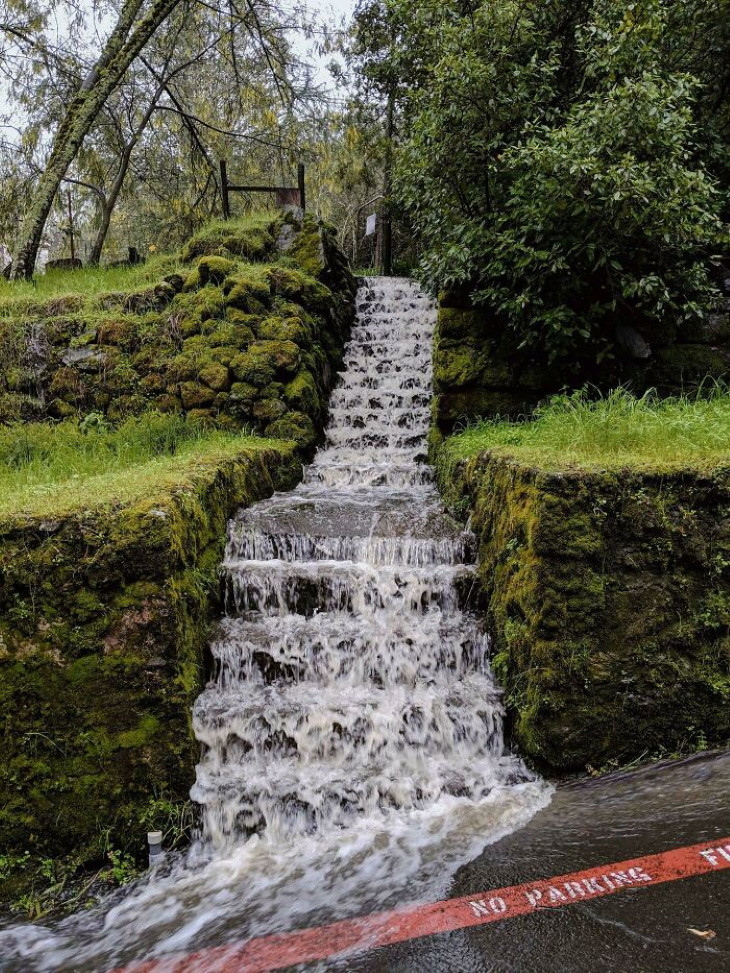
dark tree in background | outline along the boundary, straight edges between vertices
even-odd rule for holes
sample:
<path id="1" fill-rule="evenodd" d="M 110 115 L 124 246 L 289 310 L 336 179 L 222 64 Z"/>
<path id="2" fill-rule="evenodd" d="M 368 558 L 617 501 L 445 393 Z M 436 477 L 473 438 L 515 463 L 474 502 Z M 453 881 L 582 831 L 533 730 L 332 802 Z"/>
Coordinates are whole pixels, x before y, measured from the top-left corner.
<path id="1" fill-rule="evenodd" d="M 682 4 L 653 0 L 581 0 L 569 5 L 560 0 L 451 0 L 414 4 L 401 0 L 379 0 L 360 9 L 361 41 L 369 50 L 362 70 L 376 81 L 398 77 L 398 144 L 394 196 L 407 212 L 424 251 L 421 274 L 432 288 L 458 288 L 492 309 L 515 334 L 515 343 L 559 360 L 598 359 L 610 353 L 617 321 L 673 327 L 712 308 L 719 295 L 712 278 L 712 259 L 728 247 L 729 135 L 730 10 L 727 0 L 691 0 Z"/>

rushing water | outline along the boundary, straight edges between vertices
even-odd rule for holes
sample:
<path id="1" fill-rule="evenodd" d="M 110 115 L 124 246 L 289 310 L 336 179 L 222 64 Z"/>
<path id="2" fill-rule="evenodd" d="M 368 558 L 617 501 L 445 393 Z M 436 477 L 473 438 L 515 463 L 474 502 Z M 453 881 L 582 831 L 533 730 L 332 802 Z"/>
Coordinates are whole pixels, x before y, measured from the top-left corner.
<path id="1" fill-rule="evenodd" d="M 230 526 L 223 571 L 227 611 L 212 647 L 217 673 L 194 707 L 194 729 L 204 748 L 191 797 L 203 807 L 203 835 L 190 856 L 92 915 L 68 919 L 51 931 L 26 926 L 0 934 L 0 944 L 21 962 L 18 968 L 91 970 L 332 919 L 443 893 L 454 870 L 488 844 L 523 825 L 549 798 L 550 790 L 504 749 L 500 696 L 488 667 L 488 638 L 467 606 L 475 588 L 470 537 L 444 513 L 425 460 L 431 389 L 431 349 L 436 312 L 432 302 L 409 281 L 372 279 L 358 293 L 358 314 L 338 388 L 332 395 L 327 440 L 297 489 L 242 511 Z"/>

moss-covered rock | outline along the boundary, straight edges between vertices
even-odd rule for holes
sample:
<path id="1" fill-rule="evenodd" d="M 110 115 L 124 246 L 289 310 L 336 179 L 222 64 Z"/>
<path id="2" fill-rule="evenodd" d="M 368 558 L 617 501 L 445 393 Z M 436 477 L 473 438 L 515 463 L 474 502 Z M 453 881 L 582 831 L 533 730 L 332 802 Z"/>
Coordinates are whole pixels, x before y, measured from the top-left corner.
<path id="1" fill-rule="evenodd" d="M 223 286 L 223 291 L 227 306 L 233 309 L 252 314 L 258 314 L 265 313 L 271 307 L 271 293 L 268 283 L 262 278 L 251 275 L 238 275 L 227 278 Z"/>
<path id="2" fill-rule="evenodd" d="M 273 381 L 276 370 L 273 360 L 267 353 L 256 353 L 252 351 L 247 351 L 236 357 L 231 363 L 231 369 L 237 381 L 263 389 Z"/>
<path id="3" fill-rule="evenodd" d="M 277 316 L 272 316 L 263 319 L 256 327 L 257 338 L 264 340 L 293 342 L 301 348 L 308 348 L 311 344 L 312 338 L 311 329 L 307 327 L 300 317 L 291 317 L 284 319 Z"/>
<path id="4" fill-rule="evenodd" d="M 256 419 L 268 425 L 288 414 L 288 407 L 286 403 L 279 399 L 266 398 L 255 402 L 253 406 L 253 413 Z"/>
<path id="5" fill-rule="evenodd" d="M 235 271 L 236 267 L 235 262 L 220 256 L 208 256 L 200 259 L 197 265 L 197 270 L 200 284 L 204 286 L 209 283 L 216 285 L 223 284 L 227 277 Z"/>
<path id="6" fill-rule="evenodd" d="M 308 449 L 316 443 L 318 437 L 316 429 L 311 418 L 303 413 L 293 411 L 276 420 L 266 427 L 266 435 L 275 438 L 294 440 L 301 448 Z"/>
<path id="7" fill-rule="evenodd" d="M 200 381 L 211 389 L 217 392 L 226 391 L 230 388 L 231 382 L 230 374 L 228 368 L 221 363 L 210 363 L 201 369 L 199 375 Z"/>
<path id="8" fill-rule="evenodd" d="M 318 418 L 321 410 L 320 394 L 313 376 L 306 368 L 302 368 L 297 374 L 284 388 L 284 398 L 287 404 L 294 410 Z"/>
<path id="9" fill-rule="evenodd" d="M 212 405 L 216 397 L 216 392 L 211 388 L 207 387 L 199 382 L 182 382 L 180 388 L 180 393 L 183 407 L 186 411 L 200 409 Z"/>
<path id="10" fill-rule="evenodd" d="M 280 219 L 273 219 L 267 215 L 263 214 L 236 221 L 215 221 L 196 234 L 183 248 L 181 255 L 184 261 L 189 262 L 203 256 L 238 257 L 251 261 L 264 261 L 273 254 L 280 223 Z"/>
<path id="11" fill-rule="evenodd" d="M 439 479 L 452 504 L 472 512 L 471 522 L 479 541 L 479 573 L 488 602 L 488 618 L 494 641 L 493 667 L 506 690 L 513 736 L 521 752 L 554 771 L 575 770 L 703 745 L 727 745 L 730 733 L 730 467 L 708 472 L 641 473 L 547 472 L 486 453 L 453 466 L 441 459 Z"/>

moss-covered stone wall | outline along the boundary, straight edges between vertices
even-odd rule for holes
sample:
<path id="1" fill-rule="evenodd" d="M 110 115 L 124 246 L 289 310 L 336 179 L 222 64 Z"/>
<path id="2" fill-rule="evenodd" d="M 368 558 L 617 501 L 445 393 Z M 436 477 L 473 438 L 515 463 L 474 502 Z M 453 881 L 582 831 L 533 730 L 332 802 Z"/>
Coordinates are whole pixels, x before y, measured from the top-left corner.
<path id="1" fill-rule="evenodd" d="M 175 269 L 156 284 L 135 292 L 108 293 L 89 298 L 79 293 L 31 305 L 6 306 L 0 316 L 0 421 L 56 419 L 97 412 L 114 421 L 151 410 L 183 412 L 222 427 L 246 427 L 269 436 L 295 439 L 307 450 L 319 436 L 334 373 L 339 365 L 353 315 L 356 284 L 332 229 L 308 217 L 301 223 L 273 216 L 244 224 L 217 224 L 193 238 L 171 264 Z"/>
<path id="2" fill-rule="evenodd" d="M 207 626 L 218 595 L 217 569 L 223 553 L 227 521 L 237 507 L 269 496 L 274 490 L 292 488 L 302 473 L 294 442 L 250 444 L 237 455 L 196 465 L 171 491 L 119 508 L 67 515 L 55 520 L 16 516 L 0 522 L 0 716 L 2 756 L 0 760 L 0 847 L 5 855 L 28 853 L 51 858 L 72 853 L 80 862 L 98 860 L 107 847 L 143 849 L 145 810 L 153 800 L 186 801 L 198 753 L 190 725 L 192 704 L 203 685 Z"/>
<path id="3" fill-rule="evenodd" d="M 730 466 L 711 472 L 550 472 L 487 453 L 453 464 L 440 464 L 441 486 L 453 506 L 471 515 L 479 546 L 479 574 L 487 602 L 495 672 L 506 691 L 512 736 L 521 753 L 554 772 L 574 771 L 661 753 L 729 743 L 730 737 Z"/>
<path id="4" fill-rule="evenodd" d="M 682 330 L 668 324 L 664 330 L 644 328 L 643 335 L 633 328 L 618 329 L 612 357 L 598 363 L 556 366 L 520 348 L 514 334 L 501 319 L 486 308 L 474 308 L 466 296 L 455 293 L 443 293 L 439 299 L 438 323 L 434 343 L 434 416 L 436 437 L 450 434 L 456 426 L 478 418 L 513 417 L 530 414 L 539 401 L 568 387 L 579 388 L 588 383 L 606 391 L 624 384 L 640 394 L 654 387 L 664 396 L 694 390 L 709 377 L 719 380 L 730 379 L 730 314 L 718 314 L 710 317 L 704 324 L 684 325 Z"/>

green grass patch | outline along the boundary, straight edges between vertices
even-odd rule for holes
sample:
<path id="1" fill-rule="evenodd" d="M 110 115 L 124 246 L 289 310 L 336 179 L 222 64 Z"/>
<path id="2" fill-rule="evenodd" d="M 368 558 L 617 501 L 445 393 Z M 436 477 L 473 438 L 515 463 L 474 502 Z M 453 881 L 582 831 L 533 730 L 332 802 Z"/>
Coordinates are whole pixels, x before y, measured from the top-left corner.
<path id="1" fill-rule="evenodd" d="M 182 487 L 191 476 L 215 462 L 235 457 L 243 452 L 272 447 L 273 441 L 245 434 L 207 429 L 182 417 L 151 413 L 125 422 L 116 428 L 108 427 L 95 413 L 80 422 L 16 424 L 0 430 L 0 516 L 58 516 L 102 506 L 114 507 Z"/>
<path id="2" fill-rule="evenodd" d="M 56 298 L 82 295 L 86 298 L 93 298 L 104 293 L 133 291 L 157 284 L 162 277 L 179 269 L 180 263 L 177 258 L 161 255 L 152 258 L 143 264 L 123 267 L 90 267 L 74 270 L 50 270 L 27 281 L 9 281 L 0 277 L 0 316 L 14 315 L 25 306 L 36 305 Z"/>
<path id="3" fill-rule="evenodd" d="M 570 467 L 593 469 L 645 469 L 712 468 L 730 461 L 730 392 L 716 387 L 709 394 L 706 390 L 695 396 L 659 399 L 653 390 L 638 398 L 622 388 L 594 399 L 585 391 L 553 397 L 546 405 L 538 408 L 530 421 L 486 421 L 473 425 L 448 439 L 445 445 L 445 460 L 450 463 L 485 451 L 514 456 L 529 464 L 552 469 Z"/>

